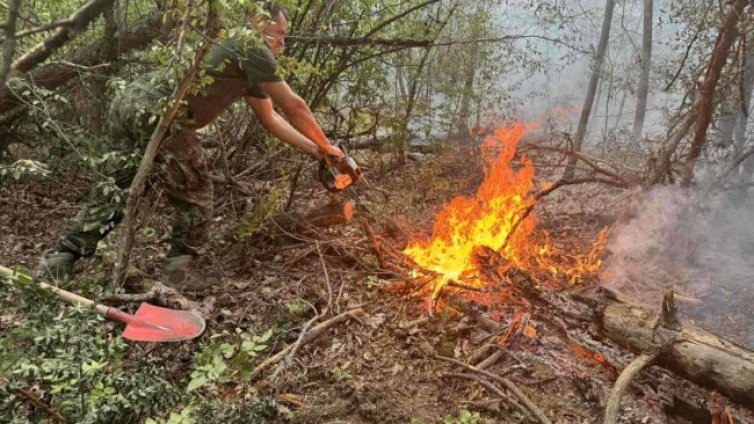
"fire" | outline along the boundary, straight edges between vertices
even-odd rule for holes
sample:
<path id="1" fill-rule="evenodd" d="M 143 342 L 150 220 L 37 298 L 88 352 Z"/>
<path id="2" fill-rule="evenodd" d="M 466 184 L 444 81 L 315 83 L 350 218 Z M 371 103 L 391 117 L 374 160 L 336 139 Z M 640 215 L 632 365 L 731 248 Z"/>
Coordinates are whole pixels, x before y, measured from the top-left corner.
<path id="1" fill-rule="evenodd" d="M 482 277 L 478 257 L 481 251 L 490 249 L 506 260 L 507 268 L 515 267 L 536 275 L 563 276 L 573 283 L 586 273 L 594 272 L 601 267 L 600 257 L 606 233 L 601 234 L 600 240 L 588 255 L 578 256 L 564 255 L 549 242 L 546 235 L 535 242 L 536 214 L 531 210 L 537 200 L 532 192 L 535 174 L 532 162 L 525 158 L 515 160 L 516 146 L 527 130 L 536 126 L 518 123 L 501 127 L 486 137 L 481 149 L 485 165 L 485 177 L 474 196 L 459 196 L 450 201 L 437 215 L 429 239 L 411 242 L 404 252 L 417 266 L 417 272 L 430 280 L 421 291 L 421 295 L 430 295 L 433 302 L 448 285 L 462 287 L 483 289 L 494 282 L 488 282 Z"/>

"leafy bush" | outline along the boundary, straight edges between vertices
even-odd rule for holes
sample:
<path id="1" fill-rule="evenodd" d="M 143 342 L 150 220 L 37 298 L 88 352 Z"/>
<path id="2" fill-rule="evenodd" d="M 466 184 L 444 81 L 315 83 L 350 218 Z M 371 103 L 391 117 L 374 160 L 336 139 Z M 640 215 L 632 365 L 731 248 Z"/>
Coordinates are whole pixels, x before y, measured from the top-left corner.
<path id="1" fill-rule="evenodd" d="M 163 378 L 164 370 L 162 366 L 149 363 L 139 354 L 131 354 L 128 344 L 105 324 L 102 317 L 91 310 L 74 307 L 63 307 L 50 292 L 32 285 L 22 285 L 6 279 L 0 285 L 0 307 L 5 313 L 10 312 L 13 320 L 8 329 L 2 327 L 3 337 L 0 341 L 0 374 L 9 382 L 0 388 L 0 415 L 13 418 L 17 423 L 32 420 L 37 414 L 19 394 L 18 389 L 33 387 L 40 398 L 72 422 L 83 423 L 134 423 L 141 418 L 172 407 L 180 399 L 180 392 Z"/>

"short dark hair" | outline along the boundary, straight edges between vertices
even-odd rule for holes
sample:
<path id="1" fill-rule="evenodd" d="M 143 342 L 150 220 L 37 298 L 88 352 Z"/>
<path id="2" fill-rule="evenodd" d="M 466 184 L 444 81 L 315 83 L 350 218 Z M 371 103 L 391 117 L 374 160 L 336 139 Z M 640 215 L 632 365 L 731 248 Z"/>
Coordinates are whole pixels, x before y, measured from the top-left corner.
<path id="1" fill-rule="evenodd" d="M 285 9 L 276 1 L 264 1 L 263 9 L 267 11 L 274 20 L 280 14 L 287 18 L 287 13 Z"/>
<path id="2" fill-rule="evenodd" d="M 281 13 L 284 17 L 288 18 L 287 12 L 277 1 L 271 0 L 273 1 L 260 1 L 261 9 L 266 11 L 270 16 L 273 20 L 277 18 Z M 244 11 L 245 18 L 248 19 L 253 13 L 255 9 L 251 9 L 245 8 Z"/>

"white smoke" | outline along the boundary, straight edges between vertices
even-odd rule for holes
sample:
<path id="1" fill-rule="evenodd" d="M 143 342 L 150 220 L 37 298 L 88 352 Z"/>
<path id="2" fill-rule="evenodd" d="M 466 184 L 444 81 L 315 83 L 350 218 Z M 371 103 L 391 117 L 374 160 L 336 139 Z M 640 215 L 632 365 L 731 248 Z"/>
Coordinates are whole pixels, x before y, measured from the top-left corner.
<path id="1" fill-rule="evenodd" d="M 731 192 L 710 196 L 672 186 L 664 186 L 634 195 L 628 218 L 614 228 L 608 246 L 610 254 L 606 264 L 608 275 L 606 285 L 621 292 L 638 301 L 655 306 L 659 305 L 664 290 L 671 288 L 676 291 L 679 307 L 683 316 L 695 320 L 703 327 L 754 347 L 754 229 L 754 208 L 751 203 L 734 200 Z"/>

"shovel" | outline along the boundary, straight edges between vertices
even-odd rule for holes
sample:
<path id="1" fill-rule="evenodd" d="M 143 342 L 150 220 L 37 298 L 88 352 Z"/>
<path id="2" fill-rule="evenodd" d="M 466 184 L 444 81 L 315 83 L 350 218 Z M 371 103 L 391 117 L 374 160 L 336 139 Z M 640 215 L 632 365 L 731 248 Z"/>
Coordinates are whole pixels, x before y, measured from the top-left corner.
<path id="1" fill-rule="evenodd" d="M 146 342 L 171 342 L 189 340 L 199 336 L 205 330 L 205 323 L 203 319 L 197 312 L 171 309 L 156 306 L 146 303 L 142 303 L 136 313 L 132 315 L 115 308 L 96 303 L 91 300 L 43 282 L 37 282 L 39 286 L 55 293 L 59 298 L 68 303 L 86 308 L 93 308 L 99 313 L 111 320 L 127 324 L 122 336 L 128 340 Z M 0 266 L 0 277 L 17 277 L 19 281 L 27 283 L 32 282 L 31 277 Z"/>

